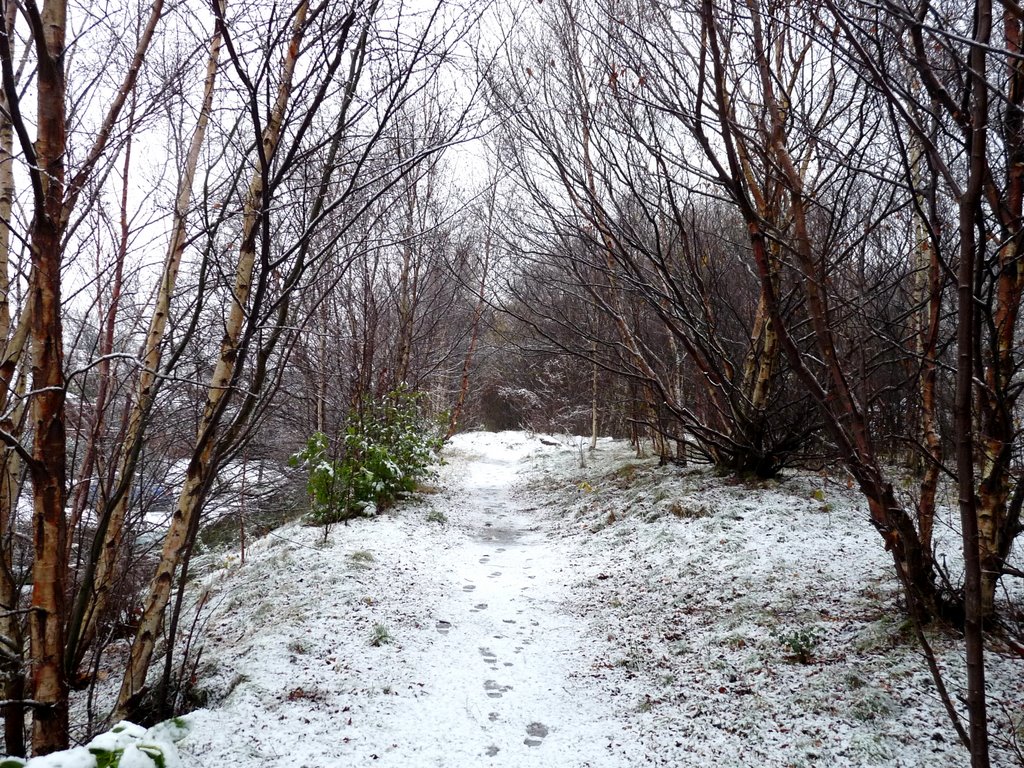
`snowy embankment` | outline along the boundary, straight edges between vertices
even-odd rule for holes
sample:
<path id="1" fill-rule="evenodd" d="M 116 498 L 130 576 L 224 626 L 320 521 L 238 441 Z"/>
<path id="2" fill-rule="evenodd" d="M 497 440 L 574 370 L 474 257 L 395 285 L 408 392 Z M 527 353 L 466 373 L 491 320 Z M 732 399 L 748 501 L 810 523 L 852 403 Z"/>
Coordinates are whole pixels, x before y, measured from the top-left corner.
<path id="1" fill-rule="evenodd" d="M 186 718 L 191 730 L 178 746 L 186 765 L 331 767 L 370 762 L 404 768 L 420 766 L 730 766 L 958 766 L 964 763 L 918 652 L 903 628 L 889 564 L 853 493 L 809 475 L 757 488 L 731 484 L 707 471 L 687 471 L 632 459 L 624 445 L 603 441 L 582 470 L 575 447 L 516 433 L 460 435 L 448 449 L 436 492 L 394 513 L 329 530 L 291 525 L 248 548 L 244 566 L 233 559 L 204 579 L 211 607 L 197 683 L 210 704 Z M 992 654 L 992 687 L 1010 714 L 1024 712 L 1023 664 Z M 953 682 L 962 678 L 955 645 L 936 636 L 935 643 Z"/>

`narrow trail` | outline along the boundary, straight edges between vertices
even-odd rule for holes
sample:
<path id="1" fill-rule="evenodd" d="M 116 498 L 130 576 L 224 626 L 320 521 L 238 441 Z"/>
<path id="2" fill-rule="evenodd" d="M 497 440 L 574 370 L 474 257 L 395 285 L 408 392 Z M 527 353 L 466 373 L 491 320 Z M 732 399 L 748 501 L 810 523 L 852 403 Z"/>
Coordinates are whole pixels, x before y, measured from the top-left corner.
<path id="1" fill-rule="evenodd" d="M 531 507 L 514 481 L 519 456 L 477 457 L 460 466 L 462 472 L 453 491 L 452 524 L 466 534 L 462 541 L 445 552 L 442 569 L 449 574 L 452 586 L 450 600 L 440 608 L 435 625 L 437 636 L 423 654 L 429 658 L 441 650 L 451 664 L 432 680 L 432 706 L 439 705 L 452 715 L 445 728 L 467 747 L 462 755 L 452 754 L 451 744 L 437 743 L 432 734 L 424 731 L 421 743 L 409 746 L 430 766 L 617 766 L 624 748 L 622 726 L 614 717 L 613 703 L 599 686 L 600 676 L 590 667 L 585 626 L 564 610 L 570 583 L 575 579 L 574 558 L 544 532 L 541 512 Z"/>

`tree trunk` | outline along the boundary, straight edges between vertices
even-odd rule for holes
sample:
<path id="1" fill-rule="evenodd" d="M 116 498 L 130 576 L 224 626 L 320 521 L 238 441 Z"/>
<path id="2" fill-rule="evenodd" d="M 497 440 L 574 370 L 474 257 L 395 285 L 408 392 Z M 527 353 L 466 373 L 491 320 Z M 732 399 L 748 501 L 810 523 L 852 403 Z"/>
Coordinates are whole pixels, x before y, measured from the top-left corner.
<path id="1" fill-rule="evenodd" d="M 0 675 L 3 681 L 2 694 L 4 699 L 10 703 L 2 707 L 6 753 L 13 756 L 26 756 L 25 729 L 25 707 L 19 703 L 25 696 L 26 681 L 23 661 L 24 645 L 23 619 L 20 609 L 22 580 L 15 575 L 14 545 L 17 521 L 15 512 L 21 491 L 21 458 L 14 449 L 2 449 L 0 461 L 0 635 L 6 639 L 4 647 L 0 649 Z M 2 427 L 11 433 L 19 436 L 25 409 L 24 402 L 25 377 L 24 372 L 19 378 L 19 406 Z"/>
<path id="2" fill-rule="evenodd" d="M 596 342 L 592 349 L 592 353 L 595 359 L 592 363 L 591 380 L 591 434 L 589 446 L 589 451 L 596 451 L 598 440 L 599 416 L 599 368 L 596 361 Z"/>
<path id="3" fill-rule="evenodd" d="M 1007 88 L 1003 110 L 1003 129 L 1006 157 L 1006 190 L 1000 211 L 1002 223 L 1011 236 L 999 249 L 995 307 L 992 322 L 995 337 L 985 351 L 985 387 L 979 392 L 982 453 L 977 510 L 981 581 L 981 609 L 984 618 L 994 614 L 995 591 L 1015 534 L 1007 526 L 1014 444 L 1017 433 L 1014 420 L 1018 396 L 1012 382 L 1020 364 L 1016 334 L 1024 288 L 1024 273 L 1020 261 L 1024 246 L 1024 118 L 1024 64 L 1021 60 L 1022 44 L 1022 19 L 1008 7 L 1003 14 L 1004 40 L 1007 53 Z"/>
<path id="4" fill-rule="evenodd" d="M 204 86 L 203 102 L 179 182 L 170 239 L 165 257 L 161 279 L 146 338 L 140 354 L 141 363 L 134 401 L 129 416 L 113 492 L 100 519 L 93 549 L 77 599 L 69 630 L 67 655 L 70 669 L 77 669 L 96 633 L 98 619 L 105 614 L 116 577 L 116 567 L 120 553 L 123 528 L 142 444 L 144 430 L 158 386 L 157 375 L 161 360 L 161 346 L 169 319 L 170 305 L 187 240 L 186 229 L 194 179 L 211 112 L 221 44 L 219 28 L 211 39 Z"/>
<path id="5" fill-rule="evenodd" d="M 978 310 L 974 288 L 978 270 L 976 228 L 985 180 L 988 109 L 988 85 L 986 81 L 987 47 L 991 31 L 991 0 L 978 0 L 975 9 L 975 34 L 969 57 L 970 89 L 969 119 L 973 130 L 967 133 L 966 149 L 969 157 L 968 178 L 965 190 L 959 201 L 959 237 L 957 363 L 954 411 L 956 438 L 956 463 L 964 558 L 964 625 L 971 766 L 975 768 L 990 768 L 985 684 L 983 619 L 982 566 L 979 545 L 980 521 L 975 488 L 973 402 L 974 389 L 975 337 Z"/>
<path id="6" fill-rule="evenodd" d="M 265 181 L 281 135 L 282 124 L 291 93 L 292 81 L 305 27 L 308 3 L 303 0 L 296 11 L 276 100 L 262 133 L 261 157 L 249 187 L 244 208 L 240 247 L 231 306 L 217 363 L 213 372 L 197 434 L 196 443 L 150 588 L 132 647 L 113 718 L 117 720 L 131 716 L 138 706 L 145 689 L 145 678 L 162 625 L 176 570 L 189 543 L 188 536 L 214 468 L 218 426 L 231 396 L 231 389 L 239 364 L 238 356 L 255 267 L 256 244 L 262 217 L 268 214 L 265 203 Z"/>
<path id="7" fill-rule="evenodd" d="M 61 302 L 62 224 L 64 216 L 64 194 L 66 138 L 63 65 L 66 6 L 62 0 L 45 1 L 39 21 L 42 35 L 37 76 L 38 139 L 35 144 L 37 165 L 41 170 L 31 242 L 32 278 L 30 292 L 33 318 L 32 337 L 32 418 L 34 435 L 30 471 L 33 489 L 33 530 L 34 544 L 33 585 L 29 620 L 31 697 L 41 704 L 34 710 L 32 742 L 34 754 L 42 755 L 68 747 L 68 684 L 63 662 L 65 609 L 67 580 L 65 499 L 66 439 L 64 412 L 63 342 Z"/>
<path id="8" fill-rule="evenodd" d="M 933 549 L 933 539 L 936 496 L 943 454 L 937 423 L 938 342 L 940 329 L 943 283 L 941 264 L 937 247 L 926 224 L 926 216 L 935 223 L 938 218 L 935 208 L 935 190 L 931 184 L 926 192 L 922 191 L 922 167 L 926 161 L 921 137 L 914 135 L 910 136 L 910 170 L 912 191 L 916 198 L 915 227 L 916 244 L 912 266 L 914 277 L 914 304 L 918 307 L 914 340 L 919 366 L 920 428 L 925 450 L 924 465 L 922 469 L 917 506 L 918 530 L 922 548 L 931 556 Z"/>
<path id="9" fill-rule="evenodd" d="M 19 702 L 25 694 L 25 673 L 23 663 L 23 625 L 19 608 L 21 589 L 14 572 L 15 512 L 20 490 L 21 460 L 13 448 L 0 448 L 0 636 L 8 639 L 11 646 L 0 649 L 0 672 L 3 682 L 0 694 L 9 704 L 3 707 L 5 746 L 8 755 L 25 756 L 24 720 L 25 710 Z M 8 116 L 6 96 L 0 91 L 0 341 L 6 352 L 11 330 L 10 284 L 9 279 L 10 227 L 15 187 L 13 168 L 13 127 Z M 21 432 L 21 417 L 16 413 L 3 423 L 2 428 L 17 439 Z M 3 22 L 8 33 L 13 30 L 16 8 L 15 3 L 9 3 Z"/>

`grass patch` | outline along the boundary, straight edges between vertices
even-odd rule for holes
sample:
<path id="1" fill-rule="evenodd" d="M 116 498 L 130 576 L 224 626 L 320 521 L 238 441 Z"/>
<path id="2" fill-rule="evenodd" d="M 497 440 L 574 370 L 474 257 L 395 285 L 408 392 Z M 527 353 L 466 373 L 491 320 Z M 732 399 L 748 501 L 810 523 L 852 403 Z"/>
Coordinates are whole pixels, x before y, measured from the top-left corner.
<path id="1" fill-rule="evenodd" d="M 710 516 L 711 512 L 706 505 L 677 500 L 671 503 L 668 507 L 668 512 L 677 518 L 682 519 L 693 520 L 706 518 Z"/>
<path id="2" fill-rule="evenodd" d="M 372 629 L 369 642 L 372 647 L 379 647 L 393 643 L 393 637 L 385 625 L 376 622 Z"/>
<path id="3" fill-rule="evenodd" d="M 433 509 L 427 514 L 426 518 L 427 522 L 435 523 L 443 525 L 448 522 L 447 516 L 441 510 Z"/>
<path id="4" fill-rule="evenodd" d="M 358 568 L 369 568 L 376 560 L 373 554 L 367 550 L 357 550 L 348 555 L 348 559 L 351 566 Z"/>
<path id="5" fill-rule="evenodd" d="M 622 489 L 626 489 L 635 485 L 644 467 L 643 465 L 634 463 L 628 463 L 611 471 L 606 475 L 606 479 L 617 488 Z"/>

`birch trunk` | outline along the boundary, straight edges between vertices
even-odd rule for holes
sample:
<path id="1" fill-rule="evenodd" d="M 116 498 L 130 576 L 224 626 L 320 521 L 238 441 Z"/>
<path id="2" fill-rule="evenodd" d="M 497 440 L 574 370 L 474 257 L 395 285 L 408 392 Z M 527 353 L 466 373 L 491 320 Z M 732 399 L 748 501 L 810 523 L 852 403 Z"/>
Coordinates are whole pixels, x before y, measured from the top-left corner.
<path id="1" fill-rule="evenodd" d="M 37 75 L 38 138 L 35 143 L 36 161 L 39 170 L 34 227 L 31 238 L 32 277 L 29 300 L 32 305 L 32 421 L 33 425 L 32 464 L 34 554 L 31 611 L 29 615 L 31 697 L 42 704 L 34 710 L 32 744 L 34 754 L 47 754 L 68 747 L 68 684 L 63 663 L 65 610 L 67 581 L 65 500 L 66 438 L 64 411 L 63 341 L 61 302 L 62 223 L 64 212 L 66 130 L 64 106 L 65 84 L 63 68 L 66 16 L 66 4 L 60 0 L 44 2 L 36 35 L 40 52 Z"/>
<path id="2" fill-rule="evenodd" d="M 188 215 L 195 175 L 210 116 L 222 42 L 219 28 L 211 38 L 202 105 L 179 183 L 172 227 L 155 304 L 141 355 L 141 366 L 133 404 L 129 416 L 111 499 L 101 517 L 95 539 L 93 555 L 89 561 L 69 628 L 67 659 L 71 668 L 77 668 L 95 636 L 98 618 L 105 614 L 116 577 L 116 567 L 120 553 L 124 524 L 141 447 L 144 430 L 157 389 L 162 344 L 170 314 L 170 305 L 186 244 Z"/>
<path id="3" fill-rule="evenodd" d="M 16 503 L 20 492 L 20 458 L 15 451 L 5 448 L 0 466 L 0 636 L 5 638 L 4 647 L 0 648 L 0 675 L 3 681 L 2 694 L 7 704 L 2 707 L 6 753 L 13 756 L 25 756 L 24 722 L 25 708 L 19 703 L 25 696 L 25 675 L 22 656 L 24 643 L 21 615 L 17 610 L 20 602 L 21 586 L 14 574 L 13 547 Z"/>
<path id="4" fill-rule="evenodd" d="M 1002 214 L 1003 224 L 1014 235 L 998 251 L 999 267 L 993 323 L 995 336 L 985 367 L 985 386 L 980 393 L 980 428 L 983 448 L 978 489 L 977 522 L 981 577 L 981 610 L 984 617 L 993 615 L 996 588 L 1015 536 L 1015 520 L 1008 507 L 1015 436 L 1014 414 L 1018 395 L 1013 394 L 1013 378 L 1020 364 L 1016 333 L 1024 288 L 1024 270 L 1019 263 L 1024 245 L 1024 142 L 1021 136 L 1024 125 L 1024 65 L 1020 60 L 1022 45 L 1022 22 L 1018 15 L 1007 9 L 1003 13 L 1004 40 L 1007 53 L 1007 90 L 1005 101 L 1003 134 L 1006 138 L 1007 176 Z"/>
<path id="5" fill-rule="evenodd" d="M 744 363 L 744 382 L 743 391 L 749 413 L 753 415 L 763 411 L 766 405 L 769 392 L 769 386 L 776 359 L 778 345 L 770 317 L 765 306 L 765 295 L 762 291 L 755 315 L 749 353 Z"/>
<path id="6" fill-rule="evenodd" d="M 969 106 L 970 129 L 965 144 L 969 159 L 967 184 L 958 204 L 959 265 L 957 272 L 958 313 L 956 386 L 954 404 L 954 423 L 956 434 L 956 464 L 964 559 L 964 634 L 967 675 L 966 701 L 969 719 L 969 747 L 972 768 L 990 768 L 985 674 L 983 622 L 984 610 L 982 562 L 980 550 L 982 522 L 976 495 L 975 475 L 973 394 L 975 390 L 974 365 L 977 352 L 975 334 L 979 322 L 975 286 L 981 266 L 977 258 L 976 219 L 982 201 L 986 170 L 987 132 L 985 127 L 989 116 L 989 96 L 986 78 L 987 48 L 992 28 L 991 0 L 982 0 L 976 4 L 974 38 L 969 57 L 969 67 L 971 86 Z"/>
<path id="7" fill-rule="evenodd" d="M 915 337 L 916 349 L 919 359 L 920 430 L 927 458 L 921 476 L 917 509 L 918 527 L 922 550 L 930 557 L 933 551 L 934 518 L 937 489 L 943 453 L 936 419 L 937 407 L 936 389 L 938 372 L 937 351 L 942 295 L 941 267 L 938 254 L 920 213 L 916 218 L 915 229 L 917 244 L 913 267 L 915 278 L 915 305 L 920 307 Z M 935 198 L 921 194 L 921 166 L 925 160 L 920 138 L 915 135 L 911 139 L 911 166 L 912 180 L 919 207 L 923 208 Z"/>
<path id="8" fill-rule="evenodd" d="M 595 359 L 592 363 L 591 380 L 591 435 L 588 449 L 592 452 L 596 450 L 598 441 L 599 417 L 599 402 L 598 398 L 599 390 L 599 369 L 596 360 L 596 348 L 593 352 Z"/>
<path id="9" fill-rule="evenodd" d="M 217 433 L 221 418 L 231 396 L 231 387 L 239 363 L 238 354 L 246 317 L 245 309 L 250 296 L 256 259 L 256 242 L 262 217 L 266 215 L 264 195 L 265 175 L 278 147 L 284 116 L 290 99 L 293 77 L 305 26 L 308 4 L 303 0 L 296 12 L 275 103 L 262 134 L 262 156 L 249 187 L 244 208 L 241 238 L 232 302 L 218 359 L 212 376 L 198 430 L 196 443 L 163 547 L 155 575 L 151 582 L 142 615 L 128 661 L 113 719 L 124 719 L 136 708 L 145 689 L 145 678 L 162 625 L 177 568 L 189 543 L 188 537 L 214 466 Z"/>

